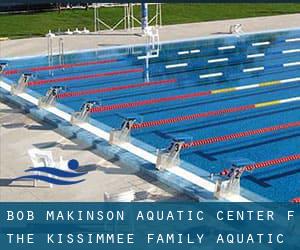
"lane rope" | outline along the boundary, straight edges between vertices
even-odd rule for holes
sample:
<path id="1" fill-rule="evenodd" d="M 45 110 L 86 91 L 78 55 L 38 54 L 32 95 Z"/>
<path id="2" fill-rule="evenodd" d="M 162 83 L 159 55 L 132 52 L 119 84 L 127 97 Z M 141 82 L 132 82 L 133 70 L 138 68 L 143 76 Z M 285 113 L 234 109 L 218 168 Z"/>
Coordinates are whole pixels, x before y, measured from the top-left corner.
<path id="1" fill-rule="evenodd" d="M 180 116 L 169 118 L 138 123 L 132 125 L 132 129 L 138 129 L 150 127 L 159 126 L 173 123 L 180 122 L 197 119 L 206 117 L 215 116 L 231 113 L 243 111 L 250 110 L 257 108 L 261 108 L 264 107 L 277 105 L 285 103 L 289 103 L 293 102 L 300 101 L 300 96 L 296 97 L 285 99 L 259 103 L 236 107 L 226 109 L 211 111 L 206 112 L 202 113 L 191 114 L 191 115 Z"/>
<path id="2" fill-rule="evenodd" d="M 107 72 L 95 74 L 83 75 L 74 76 L 57 78 L 52 79 L 48 79 L 42 80 L 32 81 L 28 83 L 29 86 L 33 86 L 47 84 L 52 83 L 63 82 L 67 81 L 78 80 L 87 79 L 104 77 L 109 76 L 119 75 L 126 74 L 143 72 L 143 69 L 141 68 L 136 68 L 134 69 L 122 70 Z"/>
<path id="3" fill-rule="evenodd" d="M 253 164 L 242 167 L 241 166 L 241 170 L 246 171 L 252 171 L 256 169 L 266 168 L 267 167 L 275 165 L 279 165 L 288 162 L 293 161 L 300 160 L 300 154 L 294 154 L 296 155 L 292 155 L 276 159 L 274 159 L 266 161 Z"/>
<path id="4" fill-rule="evenodd" d="M 149 105 L 165 102 L 168 102 L 178 100 L 182 100 L 199 97 L 206 96 L 231 92 L 257 88 L 270 86 L 278 84 L 283 84 L 293 82 L 300 81 L 300 77 L 298 78 L 294 78 L 265 82 L 261 83 L 242 86 L 213 90 L 198 92 L 187 94 L 158 98 L 131 102 L 114 104 L 98 107 L 93 108 L 91 112 L 95 113 L 100 112 L 113 111 L 111 110 L 119 109 L 132 108 L 140 106 Z"/>
<path id="5" fill-rule="evenodd" d="M 299 203 L 300 205 L 300 197 L 298 197 L 293 199 L 290 201 L 293 203 Z"/>
<path id="6" fill-rule="evenodd" d="M 192 147 L 196 147 L 208 144 L 211 144 L 219 142 L 232 140 L 244 137 L 252 136 L 267 133 L 273 132 L 300 126 L 300 121 L 295 121 L 297 122 L 294 122 L 267 127 L 258 129 L 231 134 L 220 136 L 204 139 L 197 140 L 189 142 L 183 144 L 182 147 L 184 149 Z"/>
<path id="7" fill-rule="evenodd" d="M 96 94 L 100 93 L 111 92 L 121 90 L 136 88 L 145 87 L 149 86 L 167 84 L 176 83 L 176 79 L 166 79 L 168 80 L 163 80 L 146 82 L 134 84 L 125 85 L 121 86 L 110 87 L 104 88 L 91 89 L 79 91 L 69 92 L 62 93 L 57 96 L 59 98 L 77 97 L 79 96 Z"/>
<path id="8" fill-rule="evenodd" d="M 2 73 L 5 75 L 11 75 L 24 72 L 36 72 L 50 70 L 62 69 L 78 67 L 85 66 L 95 65 L 106 64 L 110 63 L 117 62 L 117 59 L 105 59 L 107 60 L 89 61 L 77 63 L 73 63 L 61 65 L 47 66 L 35 67 L 31 68 L 15 69 L 7 70 Z"/>

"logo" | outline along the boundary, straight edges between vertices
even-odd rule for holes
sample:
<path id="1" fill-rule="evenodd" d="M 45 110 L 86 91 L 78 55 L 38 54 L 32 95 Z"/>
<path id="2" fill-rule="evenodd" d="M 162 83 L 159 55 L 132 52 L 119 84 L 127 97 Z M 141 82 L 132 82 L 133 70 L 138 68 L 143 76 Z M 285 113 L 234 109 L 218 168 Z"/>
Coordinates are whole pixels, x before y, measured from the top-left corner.
<path id="1" fill-rule="evenodd" d="M 88 173 L 84 172 L 86 173 L 81 173 L 74 171 L 78 169 L 79 165 L 78 161 L 74 159 L 73 159 L 68 162 L 68 167 L 70 171 L 61 170 L 61 169 L 53 167 L 40 167 L 30 168 L 25 170 L 26 173 L 38 172 L 40 174 L 25 175 L 14 179 L 11 181 L 15 181 L 27 179 L 38 180 L 57 185 L 72 185 L 80 183 L 86 180 L 85 179 L 73 180 L 71 180 L 71 179 L 83 176 L 84 175 Z M 41 175 L 43 174 L 48 174 L 46 175 Z"/>

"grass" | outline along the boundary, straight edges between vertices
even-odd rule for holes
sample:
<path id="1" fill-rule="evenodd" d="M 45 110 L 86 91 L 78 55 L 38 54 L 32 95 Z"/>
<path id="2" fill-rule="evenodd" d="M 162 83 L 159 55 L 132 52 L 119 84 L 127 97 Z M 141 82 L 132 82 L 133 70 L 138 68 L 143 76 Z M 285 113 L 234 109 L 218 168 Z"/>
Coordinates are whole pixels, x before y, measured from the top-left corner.
<path id="1" fill-rule="evenodd" d="M 172 24 L 198 22 L 205 21 L 231 19 L 247 17 L 254 17 L 296 13 L 300 13 L 300 4 L 163 4 L 162 10 L 163 14 L 163 25 Z M 0 37 L 17 38 L 35 36 L 42 36 L 50 30 L 54 31 L 70 29 L 72 30 L 76 28 L 83 29 L 83 26 L 93 31 L 93 9 L 83 10 L 75 10 L 56 11 L 31 14 L 22 14 L 10 15 L 4 14 L 0 15 Z M 101 16 L 108 24 L 113 25 L 123 16 L 123 8 L 118 8 L 109 8 L 101 9 Z M 139 7 L 135 7 L 136 16 L 139 16 Z M 151 5 L 150 10 L 150 15 L 154 14 L 154 9 Z"/>

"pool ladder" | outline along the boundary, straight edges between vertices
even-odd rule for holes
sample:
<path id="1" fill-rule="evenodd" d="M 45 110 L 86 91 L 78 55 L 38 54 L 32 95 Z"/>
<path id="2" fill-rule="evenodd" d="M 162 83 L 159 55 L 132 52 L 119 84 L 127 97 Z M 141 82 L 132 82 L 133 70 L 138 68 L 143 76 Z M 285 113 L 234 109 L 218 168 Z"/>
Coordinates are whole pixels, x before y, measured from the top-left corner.
<path id="1" fill-rule="evenodd" d="M 149 82 L 150 80 L 150 74 L 149 61 L 152 57 L 153 58 L 159 57 L 160 47 L 160 41 L 158 29 L 153 29 L 153 27 L 149 27 L 145 30 L 145 34 L 147 39 L 147 49 L 145 59 L 145 77 L 144 75 L 145 81 Z"/>
<path id="2" fill-rule="evenodd" d="M 64 42 L 63 38 L 59 38 L 59 44 L 58 42 L 59 52 L 59 63 L 60 65 L 64 65 Z M 63 69 L 64 71 L 64 68 Z"/>
<path id="3" fill-rule="evenodd" d="M 49 75 L 53 75 L 53 71 L 51 68 L 54 64 L 53 47 L 53 36 L 48 36 L 47 45 L 48 61 L 48 65 L 50 69 L 49 70 Z M 58 57 L 59 63 L 60 65 L 64 65 L 65 61 L 64 58 L 64 42 L 63 38 L 59 38 L 58 43 Z M 64 71 L 64 68 L 63 69 Z"/>
<path id="4" fill-rule="evenodd" d="M 47 41 L 47 46 L 48 60 L 48 64 L 49 68 L 52 66 L 53 66 L 53 37 L 49 35 Z M 53 71 L 49 69 L 49 76 L 50 75 L 54 74 L 53 73 Z"/>

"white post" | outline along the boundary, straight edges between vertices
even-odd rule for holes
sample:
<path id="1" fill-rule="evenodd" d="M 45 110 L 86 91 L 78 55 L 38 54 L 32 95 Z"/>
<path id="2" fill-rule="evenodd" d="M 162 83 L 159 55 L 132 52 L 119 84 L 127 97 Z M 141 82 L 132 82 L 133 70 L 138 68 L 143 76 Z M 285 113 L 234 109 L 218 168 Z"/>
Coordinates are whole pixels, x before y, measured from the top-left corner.
<path id="1" fill-rule="evenodd" d="M 97 32 L 98 31 L 97 28 L 97 5 L 95 2 L 94 7 L 94 31 Z"/>
<path id="2" fill-rule="evenodd" d="M 142 28 L 143 33 L 148 27 L 148 3 L 142 3 L 141 6 L 141 14 Z"/>

